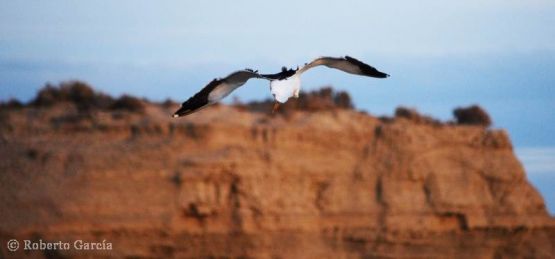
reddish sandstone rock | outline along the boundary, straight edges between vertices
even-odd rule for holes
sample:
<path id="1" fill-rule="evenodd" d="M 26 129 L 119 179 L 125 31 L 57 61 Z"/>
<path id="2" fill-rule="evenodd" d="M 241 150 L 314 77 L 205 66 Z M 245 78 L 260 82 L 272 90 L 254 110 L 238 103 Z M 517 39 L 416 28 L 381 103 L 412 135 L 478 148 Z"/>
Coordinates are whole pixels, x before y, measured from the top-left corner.
<path id="1" fill-rule="evenodd" d="M 32 108 L 17 109 L 4 114 L 0 137 L 0 237 L 3 242 L 12 238 L 41 238 L 46 240 L 105 239 L 113 243 L 114 251 L 60 251 L 61 255 L 76 257 L 90 256 L 147 258 L 152 257 L 195 257 L 320 258 L 359 257 L 484 258 L 514 256 L 521 257 L 548 257 L 555 253 L 553 220 L 548 216 L 541 196 L 527 181 L 522 166 L 515 156 L 506 131 L 475 126 L 463 126 L 428 123 L 408 111 L 387 122 L 350 110 L 289 113 L 286 117 L 247 112 L 225 106 L 209 108 L 182 119 L 169 119 L 173 107 L 148 105 L 144 114 L 101 111 L 86 117 L 68 120 L 72 116 L 82 116 L 70 109 L 53 107 L 43 110 Z M 1 250 L 6 257 L 20 255 Z M 41 258 L 42 253 L 30 253 Z"/>

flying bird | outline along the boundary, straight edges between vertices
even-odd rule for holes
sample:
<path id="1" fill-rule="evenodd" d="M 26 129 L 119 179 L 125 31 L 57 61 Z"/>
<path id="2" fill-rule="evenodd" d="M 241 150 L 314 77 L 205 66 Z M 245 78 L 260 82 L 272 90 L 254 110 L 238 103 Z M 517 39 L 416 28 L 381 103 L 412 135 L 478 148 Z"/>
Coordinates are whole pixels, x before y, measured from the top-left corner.
<path id="1" fill-rule="evenodd" d="M 314 60 L 300 68 L 294 69 L 288 69 L 284 66 L 281 72 L 274 74 L 261 74 L 254 70 L 250 69 L 239 70 L 230 74 L 227 77 L 213 80 L 196 94 L 181 104 L 181 107 L 172 116 L 177 117 L 185 116 L 200 110 L 223 99 L 233 91 L 244 84 L 252 78 L 270 80 L 270 90 L 275 100 L 274 111 L 279 107 L 279 103 L 285 103 L 289 98 L 293 97 L 298 98 L 301 85 L 300 76 L 305 72 L 310 69 L 321 65 L 340 70 L 352 74 L 378 78 L 386 78 L 390 75 L 379 71 L 375 68 L 356 59 L 348 56 L 339 58 L 329 57 L 321 57 Z"/>

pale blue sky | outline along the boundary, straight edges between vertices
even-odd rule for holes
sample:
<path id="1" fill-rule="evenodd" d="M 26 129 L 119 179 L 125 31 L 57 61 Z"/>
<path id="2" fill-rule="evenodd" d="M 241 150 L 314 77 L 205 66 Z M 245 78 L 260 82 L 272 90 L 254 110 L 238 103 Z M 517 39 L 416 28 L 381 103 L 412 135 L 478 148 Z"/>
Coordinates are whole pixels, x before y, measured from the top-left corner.
<path id="1" fill-rule="evenodd" d="M 309 72 L 303 79 L 304 89 L 312 89 L 328 84 L 350 92 L 357 106 L 372 113 L 391 115 L 396 106 L 405 105 L 443 119 L 450 119 L 453 107 L 478 103 L 487 109 L 493 118 L 495 127 L 507 129 L 528 170 L 530 178 L 542 192 L 555 212 L 555 152 L 555 90 L 555 1 L 517 1 L 513 0 L 469 1 L 276 1 L 14 1 L 0 0 L 0 101 L 13 97 L 28 101 L 44 83 L 73 79 L 85 80 L 101 90 L 113 94 L 129 93 L 158 100 L 170 97 L 181 102 L 215 77 L 224 76 L 233 70 L 250 67 L 266 72 L 277 72 L 282 65 L 297 66 L 321 55 L 352 55 L 392 75 L 388 80 L 377 80 L 350 76 L 321 68 Z M 249 83 L 234 95 L 244 100 L 269 98 L 266 82 Z M 544 160 L 531 159 L 529 153 Z M 545 165 L 538 171 L 538 163 Z"/>

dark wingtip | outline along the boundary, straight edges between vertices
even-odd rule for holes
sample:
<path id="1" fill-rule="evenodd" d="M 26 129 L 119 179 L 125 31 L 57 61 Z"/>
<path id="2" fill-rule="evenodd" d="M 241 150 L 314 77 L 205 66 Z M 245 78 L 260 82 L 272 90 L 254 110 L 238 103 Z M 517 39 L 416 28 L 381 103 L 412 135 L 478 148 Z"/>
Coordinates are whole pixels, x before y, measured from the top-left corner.
<path id="1" fill-rule="evenodd" d="M 380 78 L 382 79 L 390 77 L 390 75 L 386 73 L 384 73 L 380 71 L 374 70 L 376 71 L 366 71 L 368 72 L 364 74 L 367 76 L 376 78 Z"/>
<path id="2" fill-rule="evenodd" d="M 389 74 L 381 72 L 382 71 L 371 71 L 364 74 L 365 75 L 371 77 L 382 79 L 389 78 L 390 76 Z"/>
<path id="3" fill-rule="evenodd" d="M 389 74 L 384 73 L 369 65 L 361 61 L 350 56 L 346 55 L 345 60 L 359 67 L 363 75 L 376 78 L 388 78 Z"/>
<path id="4" fill-rule="evenodd" d="M 184 108 L 182 105 L 172 116 L 173 118 L 182 117 L 190 114 L 194 112 L 196 110 L 192 110 L 188 108 Z"/>

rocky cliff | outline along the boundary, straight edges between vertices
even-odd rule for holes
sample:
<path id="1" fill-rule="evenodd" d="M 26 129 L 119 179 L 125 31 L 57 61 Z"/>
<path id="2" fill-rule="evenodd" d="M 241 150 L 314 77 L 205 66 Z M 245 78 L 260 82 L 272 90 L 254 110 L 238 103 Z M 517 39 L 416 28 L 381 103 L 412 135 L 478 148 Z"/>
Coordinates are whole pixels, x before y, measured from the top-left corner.
<path id="1" fill-rule="evenodd" d="M 400 116 L 389 119 L 379 119 L 353 110 L 339 109 L 311 112 L 300 111 L 276 116 L 225 106 L 215 106 L 181 119 L 172 119 L 168 116 L 176 107 L 148 104 L 142 114 L 120 111 L 98 111 L 84 115 L 72 104 L 57 104 L 47 109 L 29 107 L 0 111 L 0 237 L 3 257 L 67 258 L 189 258 L 198 257 L 221 258 L 477 258 L 526 257 L 549 258 L 555 254 L 555 227 L 553 219 L 549 217 L 542 198 L 527 180 L 522 166 L 514 154 L 506 131 L 476 126 L 446 124 Z M 111 242 L 112 250 L 80 251 L 74 249 L 49 251 L 8 251 L 4 244 L 12 238 L 20 240 Z"/>

